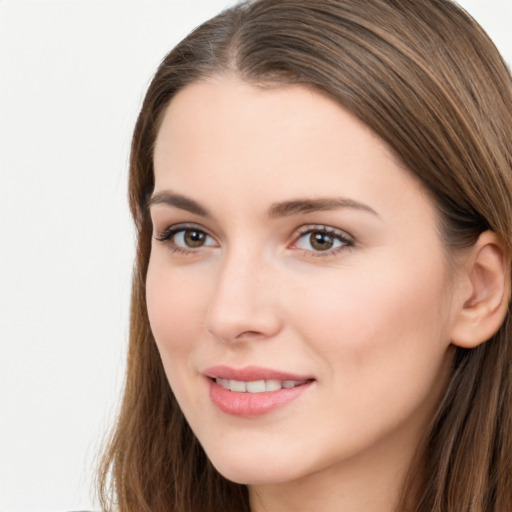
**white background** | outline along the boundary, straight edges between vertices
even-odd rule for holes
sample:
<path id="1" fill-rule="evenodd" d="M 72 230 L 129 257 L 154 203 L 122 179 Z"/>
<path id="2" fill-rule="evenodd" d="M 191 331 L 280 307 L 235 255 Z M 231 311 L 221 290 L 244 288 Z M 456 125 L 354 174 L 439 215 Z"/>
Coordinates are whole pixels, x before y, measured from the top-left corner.
<path id="1" fill-rule="evenodd" d="M 0 512 L 52 512 L 97 508 L 90 497 L 91 477 L 101 436 L 114 415 L 123 379 L 128 323 L 130 277 L 134 240 L 126 199 L 128 149 L 133 125 L 147 84 L 163 55 L 195 26 L 235 1 L 224 0 L 138 1 L 0 1 Z M 512 63 L 512 0 L 465 0 L 460 2 L 484 26 L 508 61 Z"/>

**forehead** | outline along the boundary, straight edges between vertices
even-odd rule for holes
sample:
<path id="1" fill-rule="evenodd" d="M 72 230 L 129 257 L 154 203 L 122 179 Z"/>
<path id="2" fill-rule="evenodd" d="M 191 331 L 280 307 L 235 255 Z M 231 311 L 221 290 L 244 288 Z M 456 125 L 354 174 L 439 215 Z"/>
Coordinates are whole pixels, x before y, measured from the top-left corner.
<path id="1" fill-rule="evenodd" d="M 166 109 L 157 137 L 154 155 L 155 177 L 155 190 L 171 189 L 181 193 L 193 190 L 200 200 L 211 201 L 213 196 L 236 201 L 258 200 L 267 203 L 281 200 L 284 191 L 290 198 L 331 194 L 351 195 L 357 200 L 378 202 L 383 193 L 396 197 L 397 202 L 404 196 L 404 187 L 419 187 L 416 179 L 403 169 L 389 147 L 364 124 L 332 99 L 310 88 L 298 85 L 289 85 L 267 88 L 256 87 L 232 77 L 219 77 L 213 80 L 197 82 L 187 86 L 176 95 Z"/>
<path id="2" fill-rule="evenodd" d="M 236 126 L 238 142 L 271 142 L 281 129 L 280 141 L 300 136 L 306 140 L 312 140 L 317 135 L 325 138 L 325 142 L 339 142 L 339 136 L 349 136 L 356 124 L 359 131 L 366 132 L 367 142 L 384 146 L 386 144 L 366 126 L 327 95 L 310 87 L 292 84 L 266 86 L 252 85 L 232 76 L 222 76 L 192 83 L 179 91 L 173 98 L 165 111 L 156 141 L 157 151 L 162 144 L 167 144 L 171 137 L 193 135 L 186 142 L 190 142 L 200 137 L 203 144 L 208 140 L 216 143 L 231 127 Z M 329 132 L 332 136 L 326 138 L 328 131 L 321 128 L 330 128 L 337 127 L 336 133 Z M 259 129 L 263 126 L 271 127 L 275 130 L 263 132 Z M 221 126 L 226 130 L 213 132 L 212 128 Z"/>

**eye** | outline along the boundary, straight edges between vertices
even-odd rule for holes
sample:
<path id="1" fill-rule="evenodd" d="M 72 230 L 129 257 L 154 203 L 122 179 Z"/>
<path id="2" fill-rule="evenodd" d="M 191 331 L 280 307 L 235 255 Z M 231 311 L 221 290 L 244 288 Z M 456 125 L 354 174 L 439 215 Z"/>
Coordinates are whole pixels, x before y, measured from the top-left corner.
<path id="1" fill-rule="evenodd" d="M 207 233 L 203 230 L 193 226 L 188 227 L 184 226 L 171 226 L 165 230 L 162 234 L 155 236 L 158 241 L 168 243 L 173 251 L 178 252 L 192 252 L 203 247 L 216 247 L 217 245 L 216 241 Z"/>
<path id="2" fill-rule="evenodd" d="M 292 248 L 300 249 L 311 252 L 327 254 L 333 254 L 345 248 L 353 245 L 353 240 L 346 234 L 342 231 L 327 227 L 305 227 L 299 235 L 294 243 Z"/>
<path id="3" fill-rule="evenodd" d="M 196 229 L 186 229 L 184 230 L 178 231 L 174 234 L 173 239 L 174 242 L 177 246 L 185 248 L 197 248 L 201 247 L 205 245 L 215 245 L 212 241 L 211 237 L 204 232 Z"/>

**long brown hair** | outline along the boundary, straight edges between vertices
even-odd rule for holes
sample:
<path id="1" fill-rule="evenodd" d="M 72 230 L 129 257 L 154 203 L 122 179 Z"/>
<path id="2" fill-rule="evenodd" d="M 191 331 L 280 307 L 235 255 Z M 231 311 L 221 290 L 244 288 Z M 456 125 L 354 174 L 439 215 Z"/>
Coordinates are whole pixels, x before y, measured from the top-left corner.
<path id="1" fill-rule="evenodd" d="M 131 152 L 129 198 L 138 234 L 138 247 L 133 280 L 129 353 L 125 390 L 120 414 L 106 449 L 99 475 L 100 502 L 106 511 L 113 503 L 119 512 L 240 512 L 249 510 L 248 489 L 225 479 L 213 468 L 187 424 L 169 387 L 148 321 L 145 298 L 145 279 L 150 251 L 151 228 L 145 203 L 154 186 L 152 150 L 162 115 L 173 95 L 189 83 L 228 71 L 255 85 L 297 83 L 323 91 L 363 121 L 395 151 L 408 171 L 417 176 L 433 196 L 441 220 L 440 233 L 448 250 L 470 246 L 483 231 L 489 228 L 501 236 L 508 254 L 512 254 L 512 83 L 507 67 L 489 38 L 471 17 L 449 0 L 257 0 L 232 7 L 196 29 L 166 56 L 150 85 L 135 128 Z M 404 487 L 404 501 L 416 512 L 504 512 L 512 510 L 512 329 L 509 312 L 499 332 L 490 340 L 471 350 L 457 347 L 450 382 L 425 437 L 421 454 L 410 471 L 418 485 Z"/>

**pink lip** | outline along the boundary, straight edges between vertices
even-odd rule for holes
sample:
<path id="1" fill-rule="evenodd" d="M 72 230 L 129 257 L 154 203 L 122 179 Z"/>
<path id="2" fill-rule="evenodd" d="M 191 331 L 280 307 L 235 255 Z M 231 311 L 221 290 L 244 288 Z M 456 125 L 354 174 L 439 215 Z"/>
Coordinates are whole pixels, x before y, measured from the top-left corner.
<path id="1" fill-rule="evenodd" d="M 309 375 L 299 375 L 261 367 L 255 366 L 249 366 L 242 368 L 235 368 L 219 365 L 207 369 L 203 372 L 207 377 L 246 381 L 269 380 L 292 380 L 296 381 L 313 380 L 313 377 Z"/>
<path id="2" fill-rule="evenodd" d="M 284 372 L 253 366 L 237 369 L 224 366 L 216 366 L 206 370 L 204 374 L 207 378 L 210 398 L 215 406 L 225 413 L 230 415 L 249 418 L 266 414 L 289 403 L 297 398 L 312 385 L 313 379 L 308 376 L 296 375 Z M 266 380 L 283 380 L 306 381 L 302 384 L 290 389 L 281 388 L 280 390 L 259 393 L 237 392 L 227 390 L 215 382 L 215 378 L 249 381 Z"/>

